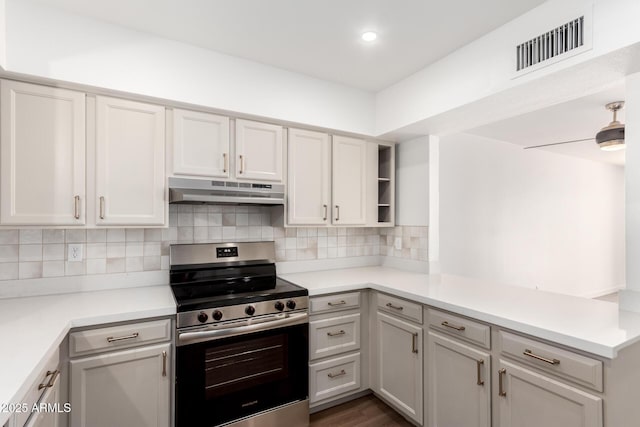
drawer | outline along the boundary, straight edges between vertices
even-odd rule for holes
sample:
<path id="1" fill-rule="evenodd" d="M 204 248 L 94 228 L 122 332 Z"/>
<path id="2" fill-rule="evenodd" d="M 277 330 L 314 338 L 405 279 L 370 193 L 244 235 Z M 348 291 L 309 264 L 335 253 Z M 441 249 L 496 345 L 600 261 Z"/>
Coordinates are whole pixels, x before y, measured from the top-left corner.
<path id="1" fill-rule="evenodd" d="M 422 318 L 423 309 L 421 304 L 412 302 L 381 293 L 377 293 L 377 308 L 394 314 L 411 320 L 422 325 L 423 321 L 423 316 Z"/>
<path id="2" fill-rule="evenodd" d="M 309 326 L 309 336 L 310 358 L 312 360 L 360 349 L 360 313 L 355 314 L 336 317 L 327 319 L 310 321 Z"/>
<path id="3" fill-rule="evenodd" d="M 171 322 L 168 318 L 162 320 L 136 323 L 82 331 L 72 332 L 69 337 L 70 353 L 70 357 L 75 357 L 82 356 L 113 349 L 120 349 L 171 340 Z"/>
<path id="4" fill-rule="evenodd" d="M 21 401 L 16 403 L 26 404 L 29 409 L 27 412 L 16 412 L 14 416 L 14 426 L 23 426 L 26 422 L 31 414 L 31 409 L 35 403 L 39 400 L 41 395 L 49 388 L 53 387 L 57 381 L 60 381 L 59 375 L 60 373 L 60 358 L 59 349 L 56 348 L 55 352 L 49 357 L 38 375 L 37 380 L 32 384 L 27 393 Z"/>
<path id="5" fill-rule="evenodd" d="M 436 310 L 428 309 L 428 321 L 431 328 L 444 332 L 468 342 L 487 349 L 491 349 L 491 331 L 490 326 L 466 318 L 443 312 Z"/>
<path id="6" fill-rule="evenodd" d="M 577 354 L 573 352 L 503 331 L 499 331 L 499 337 L 501 354 L 512 358 L 524 363 L 554 374 L 560 377 L 601 392 L 603 391 L 603 367 L 601 361 Z"/>
<path id="7" fill-rule="evenodd" d="M 360 306 L 360 292 L 354 292 L 352 293 L 346 293 L 322 296 L 318 297 L 312 297 L 310 300 L 310 306 L 311 314 L 316 314 L 338 310 L 356 308 Z"/>
<path id="8" fill-rule="evenodd" d="M 356 391 L 361 387 L 360 372 L 360 353 L 341 357 L 318 363 L 309 365 L 310 393 L 310 403 L 312 403 L 334 397 L 352 391 Z"/>

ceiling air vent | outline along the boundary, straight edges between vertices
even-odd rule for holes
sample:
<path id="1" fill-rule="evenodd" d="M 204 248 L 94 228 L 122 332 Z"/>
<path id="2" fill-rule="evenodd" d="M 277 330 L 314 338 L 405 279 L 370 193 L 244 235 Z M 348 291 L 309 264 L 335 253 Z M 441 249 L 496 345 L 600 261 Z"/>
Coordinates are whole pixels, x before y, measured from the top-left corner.
<path id="1" fill-rule="evenodd" d="M 550 31 L 529 40 L 517 46 L 516 51 L 517 55 L 516 60 L 517 66 L 516 70 L 520 71 L 573 51 L 585 45 L 585 17 L 581 16 Z"/>

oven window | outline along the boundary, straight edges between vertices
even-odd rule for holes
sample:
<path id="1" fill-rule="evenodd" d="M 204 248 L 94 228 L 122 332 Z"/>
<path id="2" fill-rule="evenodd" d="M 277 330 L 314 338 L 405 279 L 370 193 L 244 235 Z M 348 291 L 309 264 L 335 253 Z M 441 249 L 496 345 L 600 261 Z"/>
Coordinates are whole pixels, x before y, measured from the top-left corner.
<path id="1" fill-rule="evenodd" d="M 240 391 L 245 389 L 280 380 L 288 376 L 287 334 L 263 337 L 209 348 L 204 352 L 205 382 L 206 398 L 210 399 L 223 395 Z"/>
<path id="2" fill-rule="evenodd" d="M 308 395 L 308 323 L 297 325 L 176 347 L 176 427 L 209 427 L 219 425 L 286 404 L 306 399 Z"/>

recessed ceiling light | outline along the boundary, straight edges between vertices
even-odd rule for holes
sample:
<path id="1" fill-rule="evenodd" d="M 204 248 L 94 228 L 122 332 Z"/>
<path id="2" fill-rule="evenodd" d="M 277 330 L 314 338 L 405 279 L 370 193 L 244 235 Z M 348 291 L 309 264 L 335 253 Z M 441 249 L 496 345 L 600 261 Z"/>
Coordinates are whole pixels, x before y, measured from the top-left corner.
<path id="1" fill-rule="evenodd" d="M 361 37 L 362 39 L 363 40 L 367 42 L 372 42 L 376 40 L 377 38 L 377 33 L 372 31 L 366 31 L 368 32 L 364 32 Z"/>

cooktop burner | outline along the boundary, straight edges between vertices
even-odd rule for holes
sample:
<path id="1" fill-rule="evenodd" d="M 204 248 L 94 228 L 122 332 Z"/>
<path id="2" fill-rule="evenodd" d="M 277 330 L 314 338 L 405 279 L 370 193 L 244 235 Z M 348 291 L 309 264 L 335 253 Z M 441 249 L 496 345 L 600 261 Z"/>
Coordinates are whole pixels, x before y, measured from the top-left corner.
<path id="1" fill-rule="evenodd" d="M 274 242 L 245 242 L 236 243 L 174 245 L 170 246 L 170 282 L 177 304 L 178 328 L 269 315 L 285 314 L 294 310 L 306 310 L 308 306 L 308 293 L 306 289 L 276 277 Z"/>

